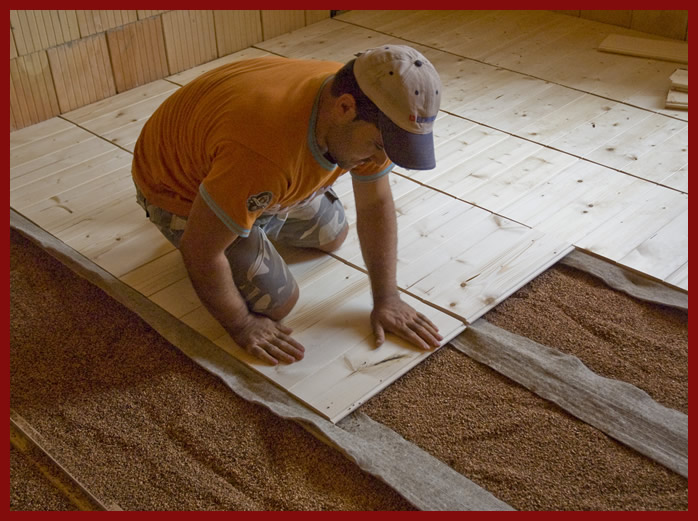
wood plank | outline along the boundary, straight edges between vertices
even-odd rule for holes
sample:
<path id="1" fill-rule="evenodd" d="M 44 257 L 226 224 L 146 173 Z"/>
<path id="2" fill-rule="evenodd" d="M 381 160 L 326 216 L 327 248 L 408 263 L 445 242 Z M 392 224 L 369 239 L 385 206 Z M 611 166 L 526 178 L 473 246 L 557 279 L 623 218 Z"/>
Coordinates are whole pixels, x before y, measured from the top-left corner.
<path id="1" fill-rule="evenodd" d="M 499 132 L 495 132 L 484 127 L 480 127 L 475 131 L 480 132 L 486 137 L 473 142 L 468 142 L 466 146 L 449 161 L 444 161 L 443 172 L 440 167 L 434 170 L 435 177 L 426 179 L 425 182 L 431 186 L 465 200 L 470 192 L 486 182 L 522 159 L 540 150 L 540 145 Z"/>
<path id="2" fill-rule="evenodd" d="M 618 260 L 627 255 L 663 227 L 688 208 L 688 196 L 660 186 L 654 185 L 640 197 L 636 198 L 620 212 L 580 240 L 577 245 L 589 251 L 613 260 Z M 654 271 L 662 267 L 657 265 L 647 274 L 654 275 Z"/>
<path id="3" fill-rule="evenodd" d="M 616 104 L 589 120 L 575 127 L 571 126 L 568 132 L 556 139 L 552 140 L 548 144 L 553 147 L 573 155 L 584 157 L 589 153 L 618 136 L 628 129 L 641 123 L 652 116 L 651 112 L 621 104 Z"/>
<path id="4" fill-rule="evenodd" d="M 668 178 L 683 168 L 688 164 L 688 125 L 677 132 L 668 137 L 659 147 L 649 150 L 637 160 L 625 166 L 624 170 L 643 179 L 659 183 L 663 183 Z"/>
<path id="5" fill-rule="evenodd" d="M 37 176 L 41 176 L 40 170 L 54 164 L 59 168 L 73 164 L 102 153 L 107 149 L 114 148 L 106 142 L 83 129 L 74 127 L 42 140 L 16 148 L 10 152 L 10 167 L 11 189 L 16 189 L 27 183 L 33 182 Z M 103 149 L 103 145 L 107 146 Z"/>
<path id="6" fill-rule="evenodd" d="M 688 47 L 687 43 L 673 40 L 652 39 L 615 34 L 611 34 L 599 45 L 598 50 L 605 52 L 614 53 L 647 58 L 688 64 Z"/>
<path id="7" fill-rule="evenodd" d="M 548 145 L 569 133 L 570 129 L 590 122 L 616 107 L 617 103 L 592 95 L 586 94 L 567 105 L 519 129 L 517 134 L 540 143 Z"/>
<path id="8" fill-rule="evenodd" d="M 124 108 L 132 105 L 136 105 L 140 102 L 147 102 L 148 99 L 160 96 L 167 93 L 173 93 L 178 87 L 165 80 L 157 80 L 146 85 L 132 89 L 126 92 L 117 94 L 108 98 L 77 109 L 64 114 L 63 117 L 76 124 L 82 126 L 88 125 L 91 121 L 109 114 L 115 114 Z"/>
<path id="9" fill-rule="evenodd" d="M 28 144 L 37 142 L 48 137 L 70 129 L 75 126 L 61 118 L 55 117 L 30 126 L 32 127 L 10 132 L 10 151 Z M 12 166 L 12 158 L 11 160 L 11 168 Z"/>
<path id="10" fill-rule="evenodd" d="M 378 349 L 372 349 L 371 338 L 359 344 L 329 366 L 324 367 L 321 372 L 293 387 L 292 392 L 302 399 L 312 396 L 312 407 L 335 423 L 377 394 L 391 383 L 432 354 L 435 351 L 422 351 L 389 334 L 384 344 Z M 430 315 L 442 332 L 444 337 L 450 339 L 461 332 L 466 327 L 442 313 L 433 318 L 434 311 L 418 301 L 405 297 L 408 302 L 423 313 Z M 325 392 L 318 392 L 318 384 L 322 383 L 322 378 L 332 378 L 334 382 Z M 369 392 L 361 391 L 370 388 Z"/>
<path id="11" fill-rule="evenodd" d="M 172 246 L 172 250 L 161 256 L 151 259 L 146 263 L 120 276 L 120 280 L 145 296 L 149 297 L 161 290 L 182 279 L 187 277 L 186 269 L 181 258 L 180 252 Z"/>
<path id="12" fill-rule="evenodd" d="M 456 314 L 470 324 L 519 288 L 562 257 L 571 251 L 571 245 L 551 236 L 547 236 L 538 231 L 518 226 L 508 226 L 500 228 L 483 239 L 477 242 L 457 256 L 408 288 L 408 292 L 433 304 L 447 312 Z"/>
<path id="13" fill-rule="evenodd" d="M 309 287 L 317 290 L 298 311 L 294 310 L 284 322 L 294 326 L 294 335 L 306 348 L 306 355 L 303 360 L 290 365 L 282 364 L 272 367 L 255 360 L 245 353 L 226 336 L 216 340 L 217 344 L 267 377 L 289 388 L 289 392 L 332 421 L 336 422 L 403 372 L 409 369 L 416 356 L 428 356 L 432 351 L 425 352 L 409 346 L 389 334 L 381 349 L 374 349 L 369 319 L 372 303 L 367 277 L 361 273 L 359 281 L 349 282 L 344 291 L 354 294 L 348 299 L 335 299 L 326 282 L 336 274 L 332 268 Z M 436 321 L 446 335 L 455 335 L 464 327 L 459 321 L 447 316 L 420 302 L 405 296 L 408 301 Z M 341 382 L 351 371 L 345 359 L 356 367 L 377 367 L 382 372 L 365 370 L 369 378 L 352 378 L 346 388 Z M 331 311 L 319 314 L 313 310 L 323 303 L 329 304 Z M 336 269 L 343 273 L 353 269 L 334 260 Z M 314 322 L 311 327 L 305 327 L 297 323 L 310 321 Z M 384 357 L 389 351 L 391 360 L 385 362 Z M 339 276 L 337 282 L 341 284 L 344 277 Z M 294 323 L 296 312 L 301 314 Z"/>
<path id="14" fill-rule="evenodd" d="M 677 170 L 672 174 L 668 177 L 662 180 L 662 185 L 669 187 L 687 194 L 688 192 L 688 162 L 685 165 Z"/>
<path id="15" fill-rule="evenodd" d="M 662 149 L 665 142 L 675 134 L 687 128 L 687 123 L 659 114 L 653 114 L 631 127 L 585 155 L 587 159 L 609 167 L 629 172 L 628 166 L 637 162 L 641 162 L 652 158 L 653 154 Z"/>
<path id="16" fill-rule="evenodd" d="M 228 55 L 195 67 L 186 70 L 168 77 L 167 80 L 180 86 L 182 86 L 208 71 L 226 64 L 244 59 L 250 59 L 269 55 L 269 53 L 255 48 L 249 48 Z"/>
<path id="17" fill-rule="evenodd" d="M 95 248 L 94 253 L 89 249 L 84 251 L 85 255 L 111 274 L 118 278 L 153 259 L 164 255 L 174 249 L 171 244 L 150 221 L 146 219 L 144 212 L 139 215 L 135 214 L 127 216 L 123 220 L 134 221 L 138 225 L 129 230 L 123 225 L 124 233 L 116 236 L 115 241 L 108 246 L 100 249 Z"/>
<path id="18" fill-rule="evenodd" d="M 637 181 L 625 175 L 607 169 L 601 166 L 590 164 L 584 161 L 577 161 L 543 183 L 530 190 L 522 197 L 501 210 L 501 214 L 513 220 L 531 227 L 537 227 L 551 219 L 553 215 L 571 205 L 576 201 L 582 199 L 587 192 L 595 187 L 609 186 L 609 194 L 625 195 L 626 191 L 632 186 L 634 181 L 636 186 L 647 186 L 641 181 Z"/>
<path id="19" fill-rule="evenodd" d="M 664 107 L 684 110 L 688 110 L 688 92 L 683 92 L 678 90 L 670 89 L 667 94 L 666 102 Z"/>
<path id="20" fill-rule="evenodd" d="M 185 276 L 162 289 L 149 296 L 150 300 L 157 304 L 163 309 L 178 318 L 179 318 L 203 306 L 195 291 L 188 276 L 185 273 Z"/>
<path id="21" fill-rule="evenodd" d="M 679 268 L 664 280 L 669 283 L 686 291 L 688 291 L 688 261 L 684 265 Z"/>
<path id="22" fill-rule="evenodd" d="M 623 257 L 618 262 L 623 265 L 644 273 L 651 273 L 656 277 L 663 280 L 670 276 L 688 262 L 688 210 L 686 209 Z"/>
<path id="23" fill-rule="evenodd" d="M 677 69 L 670 77 L 670 82 L 671 88 L 675 90 L 684 92 L 688 92 L 688 69 Z"/>
<path id="24" fill-rule="evenodd" d="M 26 211 L 38 203 L 51 199 L 59 202 L 64 193 L 92 180 L 98 179 L 129 168 L 133 157 L 128 153 L 110 146 L 100 138 L 94 138 L 80 147 L 86 154 L 79 157 L 72 157 L 61 164 L 53 162 L 18 179 L 22 184 L 11 190 L 10 194 L 11 204 L 16 210 Z M 73 211 L 63 204 L 63 208 L 69 212 Z"/>
<path id="25" fill-rule="evenodd" d="M 538 230 L 575 244 L 593 230 L 612 219 L 627 206 L 642 198 L 653 185 L 627 176 L 618 175 L 613 177 L 606 177 L 599 182 L 591 182 L 589 178 L 584 183 L 585 189 L 577 191 L 573 199 L 561 208 L 554 204 L 556 211 L 546 211 L 546 218 L 538 217 L 541 221 L 534 227 Z"/>
<path id="26" fill-rule="evenodd" d="M 51 233 L 56 234 L 82 221 L 88 219 L 106 205 L 110 204 L 113 200 L 135 195 L 131 172 L 131 166 L 129 162 L 121 167 L 107 175 L 102 175 L 63 192 L 29 204 L 21 210 L 25 216 Z"/>
<path id="27" fill-rule="evenodd" d="M 463 200 L 497 213 L 502 213 L 504 209 L 526 195 L 529 191 L 553 178 L 560 172 L 575 163 L 577 159 L 572 156 L 547 148 L 543 148 L 528 156 L 522 155 L 519 161 L 498 172 L 494 176 L 483 183 L 466 191 L 453 189 L 457 196 Z"/>

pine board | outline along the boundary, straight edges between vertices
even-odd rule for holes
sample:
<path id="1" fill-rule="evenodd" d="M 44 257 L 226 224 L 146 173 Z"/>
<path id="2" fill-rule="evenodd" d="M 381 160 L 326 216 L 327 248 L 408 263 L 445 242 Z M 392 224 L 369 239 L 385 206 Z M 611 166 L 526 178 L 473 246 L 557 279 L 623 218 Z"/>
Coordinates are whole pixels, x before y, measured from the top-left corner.
<path id="1" fill-rule="evenodd" d="M 654 59 L 688 64 L 688 43 L 672 40 L 662 40 L 627 36 L 616 34 L 610 34 L 599 46 L 600 51 Z"/>
<path id="2" fill-rule="evenodd" d="M 670 77 L 671 88 L 683 92 L 688 92 L 688 69 L 677 69 Z"/>

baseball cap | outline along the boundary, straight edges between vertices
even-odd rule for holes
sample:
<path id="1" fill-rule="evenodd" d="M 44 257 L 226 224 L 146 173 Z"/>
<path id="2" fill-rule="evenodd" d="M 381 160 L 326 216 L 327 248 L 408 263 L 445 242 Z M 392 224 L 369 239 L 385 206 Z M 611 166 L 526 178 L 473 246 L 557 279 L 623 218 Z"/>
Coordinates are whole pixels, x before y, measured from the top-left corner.
<path id="1" fill-rule="evenodd" d="M 439 111 L 442 87 L 441 80 L 434 66 L 418 51 L 408 46 L 400 45 L 385 45 L 358 53 L 354 65 L 354 75 L 359 86 L 363 92 L 380 110 L 379 125 L 386 153 L 392 162 L 405 168 L 419 170 L 427 170 L 435 167 L 435 161 L 433 135 L 433 125 Z"/>

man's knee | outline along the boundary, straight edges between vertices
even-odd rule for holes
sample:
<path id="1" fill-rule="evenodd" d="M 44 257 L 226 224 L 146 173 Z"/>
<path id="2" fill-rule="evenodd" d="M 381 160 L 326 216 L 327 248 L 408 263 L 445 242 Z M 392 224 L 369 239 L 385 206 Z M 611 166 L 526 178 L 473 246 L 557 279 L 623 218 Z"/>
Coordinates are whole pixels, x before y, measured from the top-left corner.
<path id="1" fill-rule="evenodd" d="M 341 230 L 332 241 L 319 246 L 317 247 L 321 250 L 327 252 L 333 252 L 339 249 L 346 239 L 348 234 L 349 228 L 348 224 L 345 222 L 343 227 Z"/>
<path id="2" fill-rule="evenodd" d="M 299 289 L 297 284 L 295 284 L 293 291 L 285 302 L 274 303 L 274 305 L 268 309 L 257 312 L 277 321 L 279 321 L 286 317 L 291 312 L 298 300 L 299 296 Z"/>

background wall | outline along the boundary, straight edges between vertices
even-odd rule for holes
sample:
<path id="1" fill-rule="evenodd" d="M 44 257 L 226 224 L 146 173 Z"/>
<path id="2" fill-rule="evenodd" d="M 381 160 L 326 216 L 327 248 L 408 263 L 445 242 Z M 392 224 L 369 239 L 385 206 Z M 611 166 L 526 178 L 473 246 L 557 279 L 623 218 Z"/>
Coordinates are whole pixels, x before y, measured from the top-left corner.
<path id="1" fill-rule="evenodd" d="M 330 10 L 181 10 L 163 11 L 141 10 L 10 10 L 10 131 L 22 128 L 124 91 L 218 58 L 329 17 Z M 558 12 L 687 41 L 688 35 L 688 10 L 659 11 L 643 10 L 567 10 Z"/>
<path id="2" fill-rule="evenodd" d="M 688 40 L 688 10 L 556 10 L 555 12 L 576 16 L 596 21 L 671 38 L 682 40 Z"/>
<path id="3" fill-rule="evenodd" d="M 151 11 L 145 10 L 10 10 L 10 131 L 18 129 L 50 118 L 146 83 L 165 77 L 329 17 L 330 10 L 193 10 Z"/>

